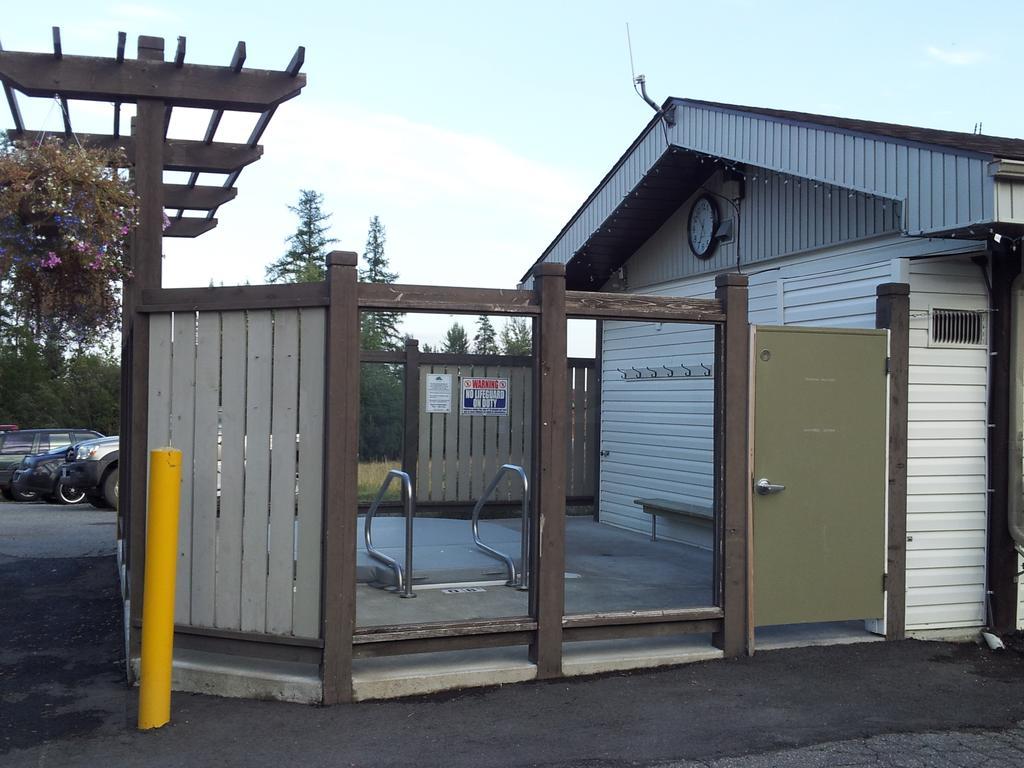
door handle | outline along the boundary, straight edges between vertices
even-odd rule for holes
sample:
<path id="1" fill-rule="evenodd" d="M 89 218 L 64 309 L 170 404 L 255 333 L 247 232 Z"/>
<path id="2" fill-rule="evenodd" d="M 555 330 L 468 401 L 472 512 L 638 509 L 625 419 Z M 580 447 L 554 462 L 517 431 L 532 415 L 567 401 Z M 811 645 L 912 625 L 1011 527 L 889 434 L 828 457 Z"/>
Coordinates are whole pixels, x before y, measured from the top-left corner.
<path id="1" fill-rule="evenodd" d="M 762 478 L 756 482 L 755 491 L 760 495 L 768 495 L 778 493 L 784 490 L 786 486 L 781 484 L 771 484 L 767 478 Z"/>

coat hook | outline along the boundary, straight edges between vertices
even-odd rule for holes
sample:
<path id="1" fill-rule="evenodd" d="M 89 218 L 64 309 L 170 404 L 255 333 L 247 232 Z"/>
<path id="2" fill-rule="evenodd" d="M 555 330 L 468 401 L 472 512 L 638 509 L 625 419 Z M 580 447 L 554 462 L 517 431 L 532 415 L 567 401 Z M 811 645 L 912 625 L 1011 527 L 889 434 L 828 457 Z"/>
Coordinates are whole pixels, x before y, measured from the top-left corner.
<path id="1" fill-rule="evenodd" d="M 704 370 L 704 376 L 709 378 L 712 374 L 712 370 L 702 362 L 700 364 L 701 366 Z"/>
<path id="2" fill-rule="evenodd" d="M 683 369 L 685 370 L 685 374 L 683 374 L 687 377 L 692 376 L 692 372 L 690 368 L 684 364 L 680 364 Z"/>
<path id="3" fill-rule="evenodd" d="M 652 374 L 652 378 L 657 378 L 658 376 L 658 372 L 654 369 L 648 366 L 645 366 L 647 370 L 651 372 Z"/>
<path id="4" fill-rule="evenodd" d="M 666 366 L 662 365 L 661 367 L 667 372 L 669 378 L 670 377 L 674 377 L 674 371 L 670 368 Z"/>
<path id="5" fill-rule="evenodd" d="M 643 376 L 641 371 L 635 367 L 631 366 L 632 370 L 637 374 L 636 378 L 639 379 L 643 378 Z"/>
<path id="6" fill-rule="evenodd" d="M 622 375 L 623 379 L 627 379 L 628 378 L 626 372 L 621 368 L 617 368 L 616 370 Z"/>

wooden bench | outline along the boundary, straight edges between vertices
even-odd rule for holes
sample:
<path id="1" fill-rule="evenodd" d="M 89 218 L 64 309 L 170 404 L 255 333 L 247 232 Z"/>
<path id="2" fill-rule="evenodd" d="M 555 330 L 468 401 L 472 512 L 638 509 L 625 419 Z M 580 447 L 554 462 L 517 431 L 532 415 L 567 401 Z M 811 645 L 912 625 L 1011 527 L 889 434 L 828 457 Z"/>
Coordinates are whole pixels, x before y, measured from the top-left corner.
<path id="1" fill-rule="evenodd" d="M 713 507 L 709 504 L 692 503 L 656 498 L 637 498 L 633 503 L 639 505 L 644 513 L 651 515 L 652 522 L 651 533 L 651 540 L 656 542 L 656 522 L 658 517 L 668 517 L 685 518 L 709 525 L 714 521 Z"/>

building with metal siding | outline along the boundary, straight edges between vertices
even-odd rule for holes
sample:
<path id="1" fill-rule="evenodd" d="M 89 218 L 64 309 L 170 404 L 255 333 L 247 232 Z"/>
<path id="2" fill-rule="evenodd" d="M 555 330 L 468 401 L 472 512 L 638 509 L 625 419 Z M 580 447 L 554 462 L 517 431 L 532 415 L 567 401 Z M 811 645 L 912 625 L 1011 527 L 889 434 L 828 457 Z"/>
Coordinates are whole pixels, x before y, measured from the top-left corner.
<path id="1" fill-rule="evenodd" d="M 902 282 L 910 284 L 911 316 L 907 480 L 906 629 L 949 631 L 984 626 L 986 587 L 1001 593 L 1000 613 L 1015 612 L 1024 595 L 1005 583 L 1006 564 L 993 564 L 991 520 L 1005 529 L 1005 511 L 989 514 L 989 489 L 996 449 L 990 453 L 990 354 L 988 340 L 938 344 L 931 333 L 934 310 L 965 309 L 988 317 L 993 300 L 986 285 L 993 259 L 1017 259 L 988 240 L 992 233 L 1018 237 L 1024 220 L 1021 187 L 1024 141 L 671 98 L 637 139 L 538 260 L 566 263 L 569 288 L 697 297 L 713 295 L 714 274 L 740 269 L 749 275 L 751 323 L 874 328 L 874 291 L 880 283 Z M 705 381 L 631 381 L 621 373 L 633 366 L 696 365 L 713 351 L 710 331 L 605 322 L 600 343 L 603 363 L 602 456 L 599 515 L 608 524 L 641 531 L 650 523 L 632 501 L 645 493 L 705 504 L 712 496 L 710 385 Z M 708 260 L 696 259 L 687 245 L 687 222 L 693 202 L 707 191 L 717 196 L 726 231 Z M 700 532 L 685 523 L 665 522 L 663 535 L 698 546 L 710 546 Z"/>

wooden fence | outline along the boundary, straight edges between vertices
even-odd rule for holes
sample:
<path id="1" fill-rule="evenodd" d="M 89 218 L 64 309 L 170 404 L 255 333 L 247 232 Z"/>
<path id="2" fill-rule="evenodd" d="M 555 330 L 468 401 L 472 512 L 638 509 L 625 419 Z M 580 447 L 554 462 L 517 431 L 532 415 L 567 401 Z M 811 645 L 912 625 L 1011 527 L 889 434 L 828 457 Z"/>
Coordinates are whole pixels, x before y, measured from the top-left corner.
<path id="1" fill-rule="evenodd" d="M 493 355 L 456 355 L 419 353 L 419 396 L 416 402 L 418 414 L 406 413 L 406 421 L 418 421 L 416 455 L 417 501 L 471 503 L 479 499 L 501 465 L 507 463 L 522 466 L 531 474 L 533 404 L 533 366 L 530 358 Z M 567 362 L 568 383 L 567 444 L 568 470 L 566 494 L 569 499 L 583 503 L 593 499 L 595 487 L 599 393 L 593 359 L 571 358 Z M 460 414 L 458 400 L 459 380 L 464 377 L 490 377 L 507 379 L 508 416 L 469 416 Z M 449 413 L 426 413 L 426 377 L 437 373 L 450 375 L 454 383 Z M 493 499 L 513 502 L 521 499 L 521 487 L 510 478 L 500 484 Z"/>
<path id="2" fill-rule="evenodd" d="M 709 632 L 727 657 L 743 654 L 748 644 L 747 577 L 747 421 L 749 345 L 746 276 L 718 275 L 714 300 L 567 291 L 562 265 L 538 264 L 532 291 L 358 283 L 356 254 L 336 252 L 329 256 L 327 281 L 315 284 L 193 289 L 142 288 L 131 295 L 131 324 L 125 376 L 122 523 L 128 542 L 130 658 L 139 652 L 146 523 L 146 447 L 176 446 L 184 452 L 175 644 L 231 654 L 320 663 L 323 703 L 351 701 L 353 661 L 360 657 L 526 644 L 539 679 L 561 675 L 563 641 Z M 521 392 L 523 461 L 532 463 L 530 616 L 445 624 L 357 627 L 358 446 L 361 310 L 531 317 L 536 331 L 532 367 L 509 367 L 509 382 Z M 586 488 L 598 431 L 593 362 L 573 365 L 565 353 L 568 318 L 715 324 L 715 467 L 716 540 L 713 596 L 708 606 L 690 609 L 566 615 L 564 602 L 566 503 L 577 476 Z M 442 441 L 441 464 L 460 452 L 468 444 L 473 468 L 475 439 L 488 448 L 489 418 L 498 444 L 502 417 L 486 417 L 481 431 L 452 417 L 429 423 L 428 496 L 434 493 L 435 438 Z M 407 466 L 419 464 L 420 439 L 406 423 Z M 471 495 L 483 482 L 489 468 L 487 460 L 465 482 Z M 409 387 L 406 408 L 420 414 L 419 393 Z M 421 356 L 424 368 L 457 363 Z M 455 475 L 455 496 L 464 496 L 461 475 Z M 509 416 L 509 459 L 516 429 Z"/>
<path id="3" fill-rule="evenodd" d="M 175 619 L 178 624 L 260 633 L 316 638 L 320 631 L 320 608 L 323 454 L 325 311 L 318 308 L 219 312 L 215 311 L 158 313 L 150 316 L 148 447 L 172 445 L 182 450 L 183 462 Z"/>

